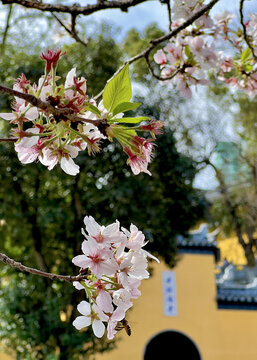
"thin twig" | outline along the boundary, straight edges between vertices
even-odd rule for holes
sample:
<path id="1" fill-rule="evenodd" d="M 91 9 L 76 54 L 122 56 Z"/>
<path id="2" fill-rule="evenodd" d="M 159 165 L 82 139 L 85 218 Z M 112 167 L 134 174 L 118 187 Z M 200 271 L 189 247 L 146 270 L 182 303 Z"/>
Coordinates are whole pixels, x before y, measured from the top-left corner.
<path id="1" fill-rule="evenodd" d="M 0 138 L 0 142 L 16 142 L 18 139 L 19 138 Z"/>
<path id="2" fill-rule="evenodd" d="M 247 34 L 246 25 L 245 27 L 243 11 L 244 1 L 246 0 L 240 0 L 240 5 L 239 9 L 240 17 L 240 22 L 242 26 L 243 29 L 244 39 L 249 48 L 250 49 L 255 60 L 257 60 L 257 56 L 254 51 L 254 47 L 252 45 L 248 35 Z"/>
<path id="3" fill-rule="evenodd" d="M 9 7 L 8 15 L 7 16 L 5 29 L 3 35 L 2 43 L 1 45 L 2 55 L 6 54 L 5 53 L 6 42 L 9 28 L 10 27 L 10 23 L 12 12 L 13 6 L 12 3 Z"/>
<path id="4" fill-rule="evenodd" d="M 51 14 L 65 30 L 68 34 L 78 42 L 84 46 L 87 47 L 87 42 L 83 41 L 79 36 L 77 32 L 75 27 L 76 25 L 76 16 L 71 15 L 72 20 L 71 21 L 71 29 L 70 29 L 64 24 L 60 18 L 53 13 Z"/>
<path id="5" fill-rule="evenodd" d="M 154 69 L 151 63 L 149 58 L 149 54 L 148 53 L 145 57 L 145 59 L 147 63 L 149 69 L 152 75 L 152 76 L 161 81 L 171 80 L 173 78 L 180 72 L 184 70 L 183 69 L 182 67 L 179 67 L 169 76 L 164 77 L 159 75 L 154 72 Z"/>
<path id="6" fill-rule="evenodd" d="M 6 264 L 23 272 L 25 272 L 29 273 L 43 277 L 45 277 L 52 280 L 56 280 L 56 279 L 68 282 L 79 281 L 85 280 L 87 277 L 87 275 L 79 275 L 75 276 L 65 275 L 61 275 L 45 272 L 34 268 L 28 267 L 19 262 L 17 262 L 6 255 L 2 253 L 0 253 L 0 261 Z"/>

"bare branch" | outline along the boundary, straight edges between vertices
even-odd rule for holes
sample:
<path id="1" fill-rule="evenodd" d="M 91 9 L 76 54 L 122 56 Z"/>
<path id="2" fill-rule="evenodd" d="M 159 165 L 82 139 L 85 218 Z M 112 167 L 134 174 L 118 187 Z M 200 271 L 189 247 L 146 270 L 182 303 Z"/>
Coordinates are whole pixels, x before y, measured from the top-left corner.
<path id="1" fill-rule="evenodd" d="M 16 142 L 18 139 L 19 138 L 0 138 L 0 142 Z"/>
<path id="2" fill-rule="evenodd" d="M 2 54 L 6 53 L 5 52 L 6 43 L 8 32 L 10 26 L 10 22 L 11 18 L 13 5 L 11 4 L 9 7 L 8 15 L 7 16 L 5 29 L 3 34 L 3 38 L 1 46 Z"/>
<path id="3" fill-rule="evenodd" d="M 31 8 L 45 12 L 52 12 L 67 13 L 75 15 L 89 15 L 97 11 L 108 9 L 119 9 L 126 12 L 130 7 L 135 6 L 141 3 L 148 1 L 149 0 L 125 0 L 115 1 L 117 0 L 111 1 L 98 1 L 96 4 L 83 6 L 76 4 L 70 6 L 61 4 L 48 4 L 41 1 L 31 0 L 2 0 L 3 5 L 8 4 L 17 4 L 27 8 Z"/>
<path id="4" fill-rule="evenodd" d="M 45 272 L 40 270 L 25 266 L 19 262 L 17 262 L 6 255 L 2 253 L 0 253 L 0 261 L 6 264 L 23 272 L 25 272 L 29 273 L 43 277 L 45 277 L 52 280 L 56 280 L 56 279 L 68 282 L 79 281 L 85 280 L 87 277 L 87 275 L 79 275 L 75 276 L 65 275 L 61 275 Z"/>
<path id="5" fill-rule="evenodd" d="M 247 34 L 246 27 L 244 21 L 243 9 L 244 1 L 246 0 L 240 0 L 240 5 L 239 9 L 240 17 L 240 22 L 242 26 L 243 29 L 244 39 L 249 48 L 250 49 L 255 60 L 257 60 L 257 56 L 254 51 L 254 49 L 252 45 L 248 35 Z"/>
<path id="6" fill-rule="evenodd" d="M 68 34 L 78 42 L 84 46 L 87 47 L 87 41 L 83 41 L 79 36 L 76 30 L 76 15 L 71 15 L 71 28 L 69 29 L 62 21 L 62 20 L 53 13 L 51 14 L 65 30 Z"/>

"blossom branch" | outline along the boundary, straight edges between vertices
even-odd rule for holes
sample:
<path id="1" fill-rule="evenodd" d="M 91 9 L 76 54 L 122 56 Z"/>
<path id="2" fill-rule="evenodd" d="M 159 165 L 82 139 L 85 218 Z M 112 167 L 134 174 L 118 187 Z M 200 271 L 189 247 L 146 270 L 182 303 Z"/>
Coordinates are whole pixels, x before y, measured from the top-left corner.
<path id="1" fill-rule="evenodd" d="M 50 113 L 54 116 L 56 121 L 67 120 L 69 120 L 73 122 L 83 122 L 90 123 L 98 127 L 100 124 L 105 123 L 105 120 L 100 120 L 102 119 L 96 120 L 88 119 L 77 116 L 73 109 L 67 108 L 60 109 L 55 107 L 48 102 L 45 102 L 41 100 L 33 95 L 20 92 L 16 90 L 0 85 L 0 94 L 6 94 L 18 97 L 25 100 L 26 101 L 32 105 L 42 110 L 46 111 Z"/>
<path id="2" fill-rule="evenodd" d="M 179 67 L 169 76 L 163 77 L 159 75 L 154 72 L 154 69 L 150 61 L 149 56 L 149 52 L 147 55 L 146 53 L 145 59 L 147 63 L 149 69 L 152 75 L 152 76 L 161 81 L 164 81 L 169 80 L 175 77 L 178 73 L 183 71 L 183 67 Z"/>
<path id="3" fill-rule="evenodd" d="M 244 39 L 252 53 L 253 56 L 255 60 L 257 60 L 257 56 L 254 51 L 254 49 L 252 45 L 248 35 L 247 34 L 246 26 L 244 22 L 244 18 L 243 11 L 244 1 L 246 0 L 240 0 L 240 5 L 239 9 L 240 17 L 240 22 L 242 26 L 243 30 Z"/>
<path id="4" fill-rule="evenodd" d="M 10 258 L 6 255 L 2 253 L 0 253 L 0 261 L 6 264 L 23 272 L 25 272 L 29 273 L 43 277 L 45 277 L 52 280 L 56 280 L 56 279 L 72 283 L 70 282 L 85 280 L 87 277 L 87 275 L 79 275 L 75 276 L 65 275 L 61 275 L 45 272 L 34 268 L 28 267 L 19 262 L 16 261 Z"/>
<path id="5" fill-rule="evenodd" d="M 205 6 L 200 10 L 195 13 L 180 25 L 165 35 L 155 39 L 151 40 L 150 45 L 150 46 L 138 54 L 125 61 L 124 63 L 115 73 L 108 81 L 108 82 L 112 80 L 126 65 L 127 64 L 131 64 L 140 59 L 143 58 L 147 59 L 152 50 L 153 50 L 161 43 L 170 39 L 174 37 L 193 23 L 207 12 L 210 11 L 213 6 L 221 0 L 211 0 L 210 3 Z M 102 95 L 103 91 L 102 91 L 94 97 L 95 100 L 99 99 Z M 166 81 L 169 78 L 165 78 Z M 151 72 L 151 68 L 149 68 Z"/>

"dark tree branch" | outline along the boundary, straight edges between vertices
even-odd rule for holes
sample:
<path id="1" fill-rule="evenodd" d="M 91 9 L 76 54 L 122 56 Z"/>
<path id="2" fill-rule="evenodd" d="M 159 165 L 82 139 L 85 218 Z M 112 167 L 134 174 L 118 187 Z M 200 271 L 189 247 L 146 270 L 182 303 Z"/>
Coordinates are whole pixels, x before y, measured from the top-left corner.
<path id="1" fill-rule="evenodd" d="M 25 266 L 19 262 L 17 262 L 6 255 L 2 253 L 0 253 L 0 261 L 6 264 L 23 272 L 25 272 L 29 273 L 43 277 L 45 277 L 51 280 L 60 280 L 68 282 L 79 281 L 85 280 L 87 277 L 87 275 L 79 275 L 75 276 L 65 275 L 61 275 L 45 272 L 40 270 Z"/>
<path id="2" fill-rule="evenodd" d="M 243 30 L 244 39 L 249 48 L 250 49 L 255 60 L 257 60 L 257 56 L 254 51 L 254 49 L 249 38 L 244 21 L 243 9 L 244 3 L 245 0 L 240 0 L 240 5 L 239 9 L 240 17 L 240 22 L 242 26 Z"/>
<path id="3" fill-rule="evenodd" d="M 96 4 L 83 6 L 76 4 L 70 6 L 61 4 L 48 4 L 41 1 L 31 0 L 2 0 L 2 5 L 9 4 L 17 4 L 27 8 L 31 8 L 45 12 L 51 12 L 68 13 L 76 16 L 81 14 L 82 15 L 89 15 L 97 11 L 108 9 L 119 9 L 126 12 L 130 7 L 135 6 L 141 3 L 148 1 L 149 0 L 137 0 L 103 1 L 98 1 Z"/>
<path id="4" fill-rule="evenodd" d="M 16 142 L 18 139 L 19 138 L 0 138 L 0 142 Z"/>
<path id="5" fill-rule="evenodd" d="M 101 124 L 106 122 L 106 120 L 102 119 L 96 120 L 88 119 L 77 116 L 73 109 L 69 108 L 65 108 L 61 109 L 55 107 L 48 102 L 43 101 L 33 95 L 20 92 L 4 86 L 0 84 L 0 94 L 6 94 L 18 97 L 22 99 L 36 107 L 53 115 L 56 121 L 66 120 L 70 120 L 72 122 L 84 122 L 94 124 L 97 128 Z"/>

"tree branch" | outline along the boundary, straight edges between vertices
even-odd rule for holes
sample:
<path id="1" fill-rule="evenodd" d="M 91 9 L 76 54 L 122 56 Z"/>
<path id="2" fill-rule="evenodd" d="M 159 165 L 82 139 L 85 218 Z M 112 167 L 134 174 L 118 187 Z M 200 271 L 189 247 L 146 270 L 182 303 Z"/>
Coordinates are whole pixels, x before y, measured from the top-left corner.
<path id="1" fill-rule="evenodd" d="M 75 27 L 76 25 L 76 19 L 77 15 L 72 15 L 71 18 L 71 29 L 68 28 L 62 21 L 62 20 L 53 13 L 52 14 L 52 15 L 65 30 L 68 34 L 78 42 L 84 46 L 87 47 L 87 42 L 83 41 L 79 36 L 77 32 Z"/>
<path id="2" fill-rule="evenodd" d="M 5 52 L 6 42 L 9 28 L 10 26 L 10 22 L 12 13 L 12 9 L 13 5 L 11 4 L 9 7 L 8 15 L 7 16 L 5 30 L 4 30 L 2 42 L 1 46 L 2 52 L 2 56 Z"/>
<path id="3" fill-rule="evenodd" d="M 89 15 L 97 11 L 108 9 L 119 9 L 126 12 L 130 7 L 135 6 L 141 3 L 148 1 L 149 0 L 136 0 L 104 1 L 98 1 L 96 4 L 83 6 L 76 4 L 70 6 L 61 4 L 48 4 L 41 1 L 31 0 L 2 0 L 2 5 L 11 4 L 17 4 L 27 8 L 31 8 L 45 12 L 54 12 L 67 13 L 75 15 Z"/>
<path id="4" fill-rule="evenodd" d="M 50 113 L 54 116 L 56 121 L 65 120 L 69 120 L 72 122 L 83 122 L 90 123 L 96 126 L 97 127 L 101 124 L 107 122 L 103 119 L 95 120 L 84 118 L 77 116 L 73 109 L 69 108 L 64 108 L 60 109 L 55 107 L 48 102 L 45 102 L 37 98 L 33 95 L 20 92 L 10 88 L 0 85 L 0 94 L 6 94 L 18 97 L 22 99 L 36 107 L 42 110 L 46 111 Z"/>
<path id="5" fill-rule="evenodd" d="M 18 139 L 19 138 L 0 138 L 0 142 L 16 142 Z"/>
<path id="6" fill-rule="evenodd" d="M 242 26 L 243 30 L 244 39 L 249 48 L 250 49 L 255 60 L 257 60 L 257 56 L 254 51 L 254 49 L 252 45 L 248 35 L 247 34 L 246 26 L 245 25 L 244 20 L 243 9 L 244 1 L 246 0 L 240 0 L 240 5 L 239 9 L 240 17 L 240 22 Z"/>
<path id="7" fill-rule="evenodd" d="M 175 77 L 179 72 L 183 71 L 183 69 L 182 67 L 178 67 L 170 76 L 163 77 L 155 73 L 154 70 L 153 66 L 151 64 L 149 57 L 149 52 L 145 57 L 146 62 L 149 69 L 152 75 L 152 76 L 161 81 L 164 81 L 169 80 Z"/>
<path id="8" fill-rule="evenodd" d="M 57 279 L 63 281 L 70 282 L 70 283 L 74 281 L 81 281 L 86 279 L 88 275 L 79 275 L 75 276 L 65 275 L 61 275 L 45 272 L 40 270 L 25 266 L 19 262 L 17 262 L 6 255 L 2 253 L 0 253 L 0 261 L 6 264 L 23 272 L 25 272 L 29 273 L 43 277 L 45 277 L 51 280 L 55 280 Z"/>

